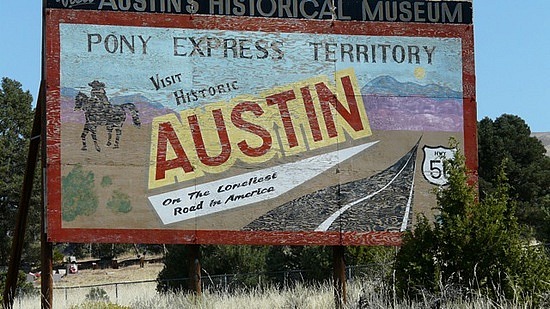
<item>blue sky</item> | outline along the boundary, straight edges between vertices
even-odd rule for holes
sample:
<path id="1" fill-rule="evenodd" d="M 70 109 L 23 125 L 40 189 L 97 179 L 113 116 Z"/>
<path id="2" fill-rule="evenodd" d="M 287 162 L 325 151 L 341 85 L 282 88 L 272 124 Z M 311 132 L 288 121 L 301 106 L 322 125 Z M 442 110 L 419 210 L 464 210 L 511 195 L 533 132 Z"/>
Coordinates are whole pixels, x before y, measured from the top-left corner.
<path id="1" fill-rule="evenodd" d="M 550 0 L 532 0 L 525 2 L 510 0 L 491 1 L 475 0 L 474 5 L 476 80 L 478 111 L 478 119 L 488 116 L 493 119 L 505 113 L 518 115 L 525 120 L 533 132 L 550 132 L 550 21 L 544 14 L 550 11 Z M 39 88 L 41 67 L 41 0 L 0 0 L 0 7 L 0 73 L 0 77 L 9 77 L 22 83 L 24 90 L 29 90 L 35 99 Z"/>

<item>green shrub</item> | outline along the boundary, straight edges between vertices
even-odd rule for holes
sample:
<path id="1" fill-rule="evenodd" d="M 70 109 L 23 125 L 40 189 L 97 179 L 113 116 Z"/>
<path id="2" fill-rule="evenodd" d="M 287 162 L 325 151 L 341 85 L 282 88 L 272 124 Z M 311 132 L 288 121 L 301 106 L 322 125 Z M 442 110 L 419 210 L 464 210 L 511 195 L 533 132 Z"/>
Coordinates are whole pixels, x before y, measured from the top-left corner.
<path id="1" fill-rule="evenodd" d="M 81 304 L 71 306 L 70 309 L 131 309 L 131 307 L 121 305 L 108 302 L 95 301 L 88 301 Z"/>
<path id="2" fill-rule="evenodd" d="M 200 249 L 202 257 L 200 261 L 203 275 L 208 273 L 208 276 L 228 274 L 236 274 L 231 279 L 231 284 L 241 287 L 245 286 L 250 287 L 259 284 L 259 277 L 256 273 L 261 273 L 265 271 L 266 257 L 268 250 L 266 246 L 256 246 L 212 245 L 202 245 Z M 189 288 L 188 273 L 189 269 L 188 260 L 188 247 L 184 245 L 172 245 L 168 247 L 168 252 L 164 260 L 165 265 L 163 269 L 159 274 L 157 280 L 157 291 L 162 292 L 185 290 Z"/>
<path id="3" fill-rule="evenodd" d="M 123 192 L 116 190 L 115 190 L 112 195 L 110 200 L 107 203 L 107 208 L 111 209 L 114 212 L 127 213 L 131 211 L 132 209 L 131 203 L 129 195 Z"/>
<path id="4" fill-rule="evenodd" d="M 112 178 L 109 176 L 104 176 L 101 181 L 101 184 L 99 184 L 103 187 L 107 187 L 113 184 Z"/>
<path id="5" fill-rule="evenodd" d="M 109 302 L 109 298 L 105 290 L 101 288 L 96 287 L 92 288 L 91 288 L 90 292 L 86 295 L 86 299 L 87 301 L 98 302 Z"/>
<path id="6" fill-rule="evenodd" d="M 16 293 L 15 297 L 23 296 L 27 296 L 36 294 L 38 291 L 34 287 L 32 283 L 26 281 L 26 275 L 23 271 L 19 271 L 18 273 Z M 5 285 L 6 281 L 7 273 L 3 272 L 5 273 L 0 273 L 0 289 L 3 293 L 6 287 Z M 0 294 L 0 302 L 3 298 L 3 294 L 4 293 Z"/>
<path id="7" fill-rule="evenodd" d="M 497 188 L 482 201 L 478 201 L 474 185 L 469 183 L 469 175 L 466 170 L 463 156 L 457 155 L 455 159 L 446 164 L 449 175 L 449 185 L 437 192 L 438 209 L 440 213 L 434 224 L 421 215 L 413 232 L 406 233 L 402 247 L 396 258 L 396 279 L 397 287 L 401 293 L 410 297 L 422 296 L 424 292 L 448 293 L 451 289 L 455 295 L 465 296 L 480 292 L 488 297 L 535 301 L 550 291 L 550 259 L 544 250 L 529 246 L 530 237 L 525 237 L 526 233 L 518 223 L 515 214 L 515 203 L 509 199 L 507 182 L 503 169 L 495 182 Z"/>
<path id="8" fill-rule="evenodd" d="M 96 210 L 98 206 L 98 198 L 95 189 L 93 172 L 83 170 L 82 166 L 76 165 L 68 175 L 62 177 L 62 219 L 65 221 L 74 221 L 78 215 L 87 216 L 92 215 Z"/>

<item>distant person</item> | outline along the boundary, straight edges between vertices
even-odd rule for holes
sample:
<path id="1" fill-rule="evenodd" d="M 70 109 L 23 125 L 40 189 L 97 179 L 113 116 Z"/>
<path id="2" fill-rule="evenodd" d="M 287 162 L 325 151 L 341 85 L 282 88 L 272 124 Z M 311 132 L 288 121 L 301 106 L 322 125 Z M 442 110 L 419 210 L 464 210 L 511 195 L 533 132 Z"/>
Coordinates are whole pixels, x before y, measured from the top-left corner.
<path id="1" fill-rule="evenodd" d="M 145 257 L 146 252 L 144 252 L 143 255 L 139 256 L 140 258 L 140 268 L 143 268 L 144 267 Z"/>

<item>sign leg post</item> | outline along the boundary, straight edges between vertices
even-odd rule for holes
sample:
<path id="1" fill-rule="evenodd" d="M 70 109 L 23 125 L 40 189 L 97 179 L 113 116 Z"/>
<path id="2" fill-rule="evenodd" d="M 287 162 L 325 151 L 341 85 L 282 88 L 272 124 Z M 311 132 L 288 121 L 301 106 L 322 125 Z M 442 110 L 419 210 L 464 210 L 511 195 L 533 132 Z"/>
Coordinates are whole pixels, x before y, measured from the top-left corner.
<path id="1" fill-rule="evenodd" d="M 3 297 L 3 308 L 12 308 L 16 290 L 19 270 L 24 242 L 24 237 L 25 233 L 34 178 L 40 141 L 41 127 L 41 106 L 45 102 L 41 102 L 44 98 L 44 85 L 41 85 L 33 122 L 25 173 L 22 186 L 22 189 L 13 237 L 10 258 Z"/>
<path id="2" fill-rule="evenodd" d="M 41 309 L 49 309 L 53 308 L 53 244 L 47 240 L 47 235 L 44 230 L 44 221 L 45 219 L 43 214 L 42 224 L 41 247 Z"/>
<path id="3" fill-rule="evenodd" d="M 347 301 L 346 298 L 346 284 L 345 265 L 344 256 L 345 250 L 345 246 L 333 246 L 333 276 L 334 290 L 335 304 L 335 308 L 340 309 L 345 307 Z"/>
<path id="4" fill-rule="evenodd" d="M 188 254 L 189 276 L 189 289 L 193 291 L 197 297 L 200 297 L 202 293 L 201 280 L 201 276 L 200 253 L 200 245 L 196 244 L 187 245 L 188 249 Z"/>

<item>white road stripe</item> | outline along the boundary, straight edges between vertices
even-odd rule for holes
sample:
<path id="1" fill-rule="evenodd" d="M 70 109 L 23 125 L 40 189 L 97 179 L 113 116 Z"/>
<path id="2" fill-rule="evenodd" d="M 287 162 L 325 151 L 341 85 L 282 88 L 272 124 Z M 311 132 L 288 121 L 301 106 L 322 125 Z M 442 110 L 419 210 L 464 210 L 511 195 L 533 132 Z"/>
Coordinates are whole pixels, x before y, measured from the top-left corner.
<path id="1" fill-rule="evenodd" d="M 385 186 L 378 190 L 364 197 L 349 203 L 340 208 L 329 217 L 316 228 L 315 231 L 327 231 L 328 229 L 338 217 L 351 207 L 372 197 L 384 190 L 393 183 L 396 178 L 400 175 L 407 165 L 413 156 L 412 152 L 407 161 L 400 170 Z"/>
<path id="2" fill-rule="evenodd" d="M 414 182 L 415 178 L 414 177 L 416 170 L 416 162 L 414 163 L 413 172 L 413 176 L 410 190 L 405 212 L 402 223 L 400 231 L 402 232 L 406 230 L 408 221 L 410 214 L 410 210 L 412 202 L 414 187 Z"/>

